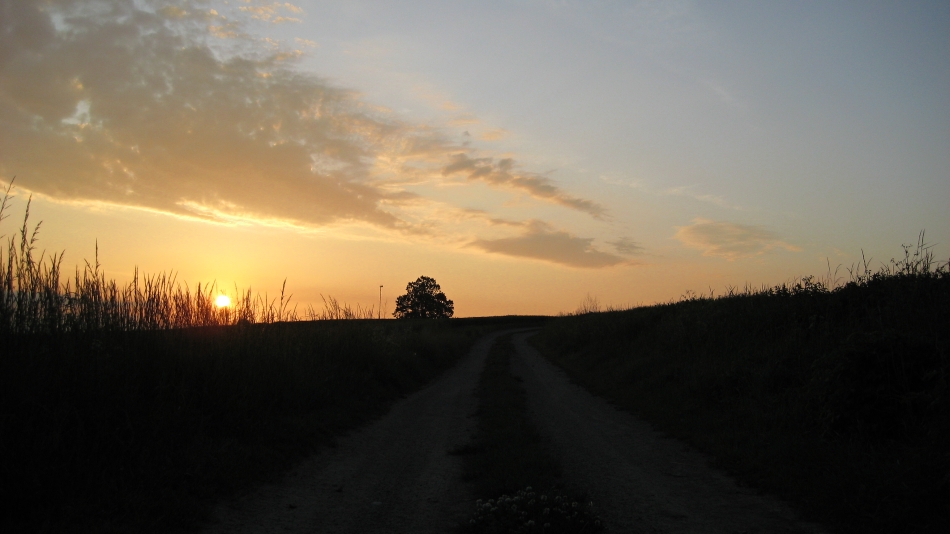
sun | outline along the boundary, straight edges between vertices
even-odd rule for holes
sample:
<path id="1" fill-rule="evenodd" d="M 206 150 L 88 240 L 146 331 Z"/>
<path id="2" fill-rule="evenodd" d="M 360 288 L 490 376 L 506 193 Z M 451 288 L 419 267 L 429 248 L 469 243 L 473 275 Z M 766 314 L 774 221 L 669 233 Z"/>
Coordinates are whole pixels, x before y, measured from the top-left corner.
<path id="1" fill-rule="evenodd" d="M 231 305 L 231 299 L 227 295 L 221 294 L 216 297 L 215 301 L 215 305 L 220 308 L 227 307 Z"/>

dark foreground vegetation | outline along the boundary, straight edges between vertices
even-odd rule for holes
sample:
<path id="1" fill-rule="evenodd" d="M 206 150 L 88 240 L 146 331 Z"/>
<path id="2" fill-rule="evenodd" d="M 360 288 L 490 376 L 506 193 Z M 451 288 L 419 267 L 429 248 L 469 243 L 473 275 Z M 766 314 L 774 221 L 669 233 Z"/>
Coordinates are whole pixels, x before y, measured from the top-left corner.
<path id="1" fill-rule="evenodd" d="M 495 342 L 491 350 L 478 385 L 477 396 L 479 400 L 477 432 L 473 442 L 450 452 L 465 456 L 465 478 L 474 485 L 476 494 L 481 497 L 476 504 L 476 509 L 463 531 L 482 534 L 537 533 L 554 534 L 595 533 L 604 529 L 585 502 L 582 492 L 565 484 L 560 475 L 560 466 L 545 448 L 539 434 L 528 419 L 524 389 L 510 371 L 510 360 L 514 350 L 509 335 Z"/>
<path id="2" fill-rule="evenodd" d="M 190 290 L 167 275 L 145 277 L 123 286 L 107 280 L 97 264 L 88 265 L 65 283 L 60 277 L 61 255 L 49 257 L 35 251 L 37 230 L 25 224 L 0 253 L 0 532 L 163 532 L 193 529 L 215 501 L 272 478 L 315 449 L 333 444 L 333 437 L 383 413 L 396 399 L 419 388 L 455 362 L 483 331 L 508 321 L 504 318 L 482 321 L 411 321 L 337 320 L 290 322 L 297 317 L 284 298 L 270 300 L 247 291 L 232 308 L 216 308 L 214 286 Z M 330 298 L 323 317 L 348 318 L 374 315 L 371 310 L 352 310 Z"/>
<path id="3" fill-rule="evenodd" d="M 745 482 L 794 502 L 809 518 L 846 533 L 950 532 L 950 275 L 945 264 L 938 266 L 921 240 L 916 250 L 905 248 L 905 257 L 872 273 L 866 264 L 853 271 L 846 285 L 806 278 L 796 283 L 754 291 L 731 292 L 722 298 L 690 297 L 675 303 L 627 310 L 562 317 L 548 323 L 534 343 L 580 383 L 673 436 L 685 439 Z"/>
<path id="4" fill-rule="evenodd" d="M 0 361 L 0 494 L 4 531 L 160 531 L 194 524 L 214 500 L 273 477 L 316 448 L 333 443 L 333 436 L 383 413 L 393 401 L 416 389 L 453 364 L 468 348 L 480 330 L 437 322 L 422 324 L 392 321 L 329 321 L 211 327 L 145 332 L 106 332 L 5 336 Z"/>

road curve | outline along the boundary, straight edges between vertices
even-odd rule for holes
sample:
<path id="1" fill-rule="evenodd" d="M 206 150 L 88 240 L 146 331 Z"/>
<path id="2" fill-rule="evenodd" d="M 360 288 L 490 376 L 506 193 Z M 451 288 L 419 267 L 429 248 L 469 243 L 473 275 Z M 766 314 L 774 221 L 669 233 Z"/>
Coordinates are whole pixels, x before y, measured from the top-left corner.
<path id="1" fill-rule="evenodd" d="M 531 332 L 513 336 L 517 354 L 512 360 L 512 373 L 521 378 L 527 397 L 529 416 L 562 464 L 564 477 L 588 492 L 594 504 L 594 510 L 613 532 L 724 533 L 821 533 L 821 527 L 801 521 L 789 506 L 771 497 L 757 495 L 754 490 L 739 487 L 726 475 L 709 467 L 705 457 L 676 440 L 663 437 L 644 422 L 615 408 L 604 400 L 571 383 L 564 372 L 539 355 L 526 341 Z"/>
<path id="2" fill-rule="evenodd" d="M 473 416 L 478 406 L 474 393 L 489 350 L 495 339 L 507 331 L 485 335 L 457 365 L 424 389 L 399 402 L 382 418 L 338 440 L 338 446 L 315 455 L 290 472 L 281 483 L 263 487 L 242 498 L 219 507 L 205 532 L 209 534 L 224 533 L 420 533 L 451 532 L 471 511 L 474 500 L 469 488 L 461 482 L 462 467 L 458 457 L 446 453 L 453 448 L 468 443 L 475 428 Z"/>

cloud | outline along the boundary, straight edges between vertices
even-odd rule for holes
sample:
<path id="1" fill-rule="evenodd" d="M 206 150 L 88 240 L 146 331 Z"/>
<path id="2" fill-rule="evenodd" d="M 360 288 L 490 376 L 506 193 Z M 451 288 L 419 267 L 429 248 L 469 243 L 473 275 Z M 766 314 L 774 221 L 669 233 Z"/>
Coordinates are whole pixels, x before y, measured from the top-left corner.
<path id="1" fill-rule="evenodd" d="M 507 136 L 508 132 L 504 129 L 500 128 L 496 128 L 482 133 L 480 137 L 482 140 L 491 141 L 499 140 Z"/>
<path id="2" fill-rule="evenodd" d="M 373 146 L 399 127 L 364 112 L 354 95 L 287 68 L 280 54 L 257 57 L 242 55 L 221 58 L 191 26 L 172 23 L 162 14 L 140 10 L 130 2 L 107 5 L 105 14 L 87 5 L 69 12 L 68 27 L 57 32 L 50 14 L 27 2 L 8 5 L 4 12 L 0 61 L 0 145 L 5 146 L 0 171 L 7 178 L 18 174 L 21 186 L 57 199 L 102 201 L 192 215 L 189 205 L 196 204 L 225 212 L 240 212 L 317 224 L 354 219 L 388 227 L 399 227 L 398 219 L 378 207 L 388 194 L 370 185 L 365 157 L 372 157 Z M 314 165 L 315 156 L 330 164 Z"/>
<path id="3" fill-rule="evenodd" d="M 736 210 L 743 210 L 739 206 L 729 203 L 723 196 L 700 193 L 695 191 L 695 186 L 681 186 L 670 188 L 660 192 L 661 195 L 676 196 L 681 196 L 691 198 L 698 201 L 713 204 L 724 208 Z"/>
<path id="4" fill-rule="evenodd" d="M 451 126 L 460 127 L 475 124 L 479 124 L 481 121 L 475 115 L 469 114 L 464 114 L 456 117 L 450 120 L 449 123 Z M 443 104 L 443 108 L 446 106 Z"/>
<path id="5" fill-rule="evenodd" d="M 202 2 L 180 2 L 171 7 L 161 1 L 41 2 L 0 1 L 0 181 L 17 176 L 20 187 L 59 201 L 104 203 L 226 221 L 240 218 L 282 222 L 313 227 L 345 222 L 365 223 L 383 229 L 419 233 L 402 207 L 427 200 L 405 190 L 406 184 L 445 180 L 454 172 L 466 172 L 470 179 L 531 194 L 534 198 L 601 216 L 605 211 L 593 202 L 568 195 L 547 178 L 514 170 L 514 160 L 491 161 L 445 140 L 435 128 L 395 120 L 390 112 L 363 102 L 357 93 L 330 85 L 318 77 L 294 70 L 301 53 L 249 37 L 240 16 L 271 21 L 301 12 L 290 3 L 251 3 L 222 15 Z"/>
<path id="6" fill-rule="evenodd" d="M 630 263 L 628 260 L 616 255 L 596 250 L 592 245 L 593 239 L 576 237 L 567 232 L 554 230 L 548 225 L 539 221 L 531 221 L 527 232 L 519 236 L 499 239 L 477 239 L 467 245 L 484 251 L 516 257 L 530 258 L 578 268 L 601 268 Z"/>
<path id="7" fill-rule="evenodd" d="M 314 41 L 297 37 L 298 38 L 294 38 L 294 42 L 301 46 L 305 46 L 311 48 L 317 48 L 319 45 Z"/>
<path id="8" fill-rule="evenodd" d="M 495 163 L 492 158 L 473 158 L 464 153 L 457 153 L 451 157 L 451 162 L 442 169 L 442 174 L 447 177 L 458 173 L 463 175 L 470 181 L 480 181 L 495 186 L 503 186 L 519 189 L 536 198 L 542 199 L 584 212 L 598 219 L 606 217 L 606 210 L 597 203 L 569 195 L 555 185 L 549 178 L 533 173 L 515 171 L 515 161 L 510 158 L 504 158 Z"/>
<path id="9" fill-rule="evenodd" d="M 303 9 L 288 2 L 273 2 L 269 3 L 253 2 L 249 0 L 244 0 L 249 5 L 239 7 L 239 10 L 248 13 L 255 19 L 275 24 L 286 22 L 301 22 L 301 18 L 290 16 L 285 16 L 280 13 L 285 12 L 297 15 L 303 15 Z"/>
<path id="10" fill-rule="evenodd" d="M 634 241 L 627 237 L 622 237 L 614 241 L 609 241 L 608 244 L 612 245 L 619 254 L 639 254 L 643 252 L 644 248 Z"/>
<path id="11" fill-rule="evenodd" d="M 791 251 L 800 251 L 800 248 L 781 241 L 777 235 L 760 227 L 727 222 L 715 222 L 697 218 L 692 225 L 678 228 L 675 237 L 686 246 L 702 250 L 705 256 L 723 257 L 731 261 L 740 258 L 759 255 L 776 248 L 781 248 Z"/>
<path id="12" fill-rule="evenodd" d="M 747 211 L 743 207 L 729 202 L 724 196 L 698 192 L 696 185 L 679 186 L 658 190 L 637 179 L 628 179 L 618 178 L 614 176 L 601 175 L 599 180 L 611 185 L 627 187 L 653 195 L 660 196 L 675 196 L 689 198 L 701 202 L 712 204 L 719 207 L 739 211 Z"/>
<path id="13" fill-rule="evenodd" d="M 163 7 L 158 10 L 159 13 L 167 17 L 177 19 L 182 19 L 188 17 L 188 12 L 182 8 L 178 6 L 169 5 Z"/>
<path id="14" fill-rule="evenodd" d="M 525 228 L 535 224 L 531 221 L 525 221 L 508 219 L 497 217 L 492 217 L 487 211 L 471 208 L 466 208 L 459 210 L 460 217 L 479 220 L 492 226 L 501 226 Z"/>

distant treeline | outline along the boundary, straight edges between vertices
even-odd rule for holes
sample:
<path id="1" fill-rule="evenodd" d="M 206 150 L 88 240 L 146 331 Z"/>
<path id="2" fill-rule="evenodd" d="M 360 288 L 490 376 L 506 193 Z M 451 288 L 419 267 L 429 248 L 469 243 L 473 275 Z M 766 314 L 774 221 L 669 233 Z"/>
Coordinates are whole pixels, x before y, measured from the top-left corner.
<path id="1" fill-rule="evenodd" d="M 718 298 L 691 295 L 678 302 L 622 311 L 575 314 L 550 321 L 534 343 L 584 386 L 650 421 L 654 426 L 711 454 L 719 464 L 742 480 L 794 502 L 811 519 L 848 533 L 950 532 L 950 276 L 946 264 L 938 265 L 921 238 L 916 249 L 906 246 L 904 257 L 873 272 L 866 263 L 851 271 L 848 283 L 810 278 L 759 290 L 732 291 Z"/>

